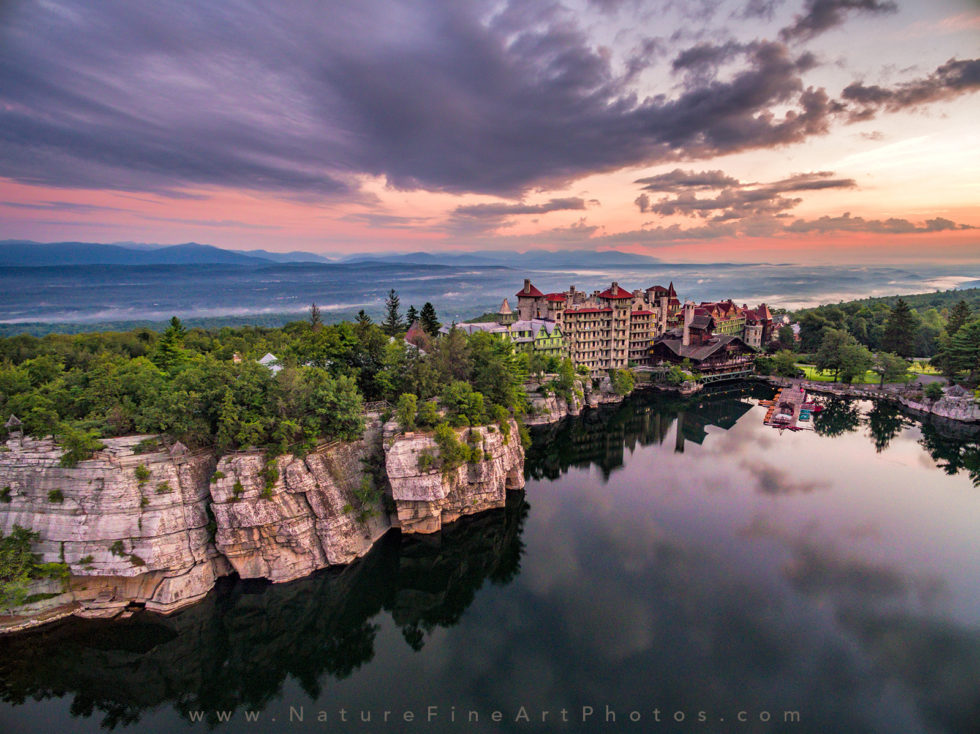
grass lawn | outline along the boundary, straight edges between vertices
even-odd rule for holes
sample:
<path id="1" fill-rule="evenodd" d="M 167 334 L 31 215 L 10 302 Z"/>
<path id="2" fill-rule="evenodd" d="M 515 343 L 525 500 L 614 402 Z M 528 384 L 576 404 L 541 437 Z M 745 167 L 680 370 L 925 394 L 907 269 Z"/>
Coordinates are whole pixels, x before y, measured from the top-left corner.
<path id="1" fill-rule="evenodd" d="M 916 374 L 920 374 L 937 375 L 941 374 L 940 371 L 928 362 L 915 361 L 910 366 L 909 371 Z"/>
<path id="2" fill-rule="evenodd" d="M 817 382 L 834 382 L 834 372 L 824 372 L 816 369 L 815 365 L 799 364 L 796 366 L 805 372 L 805 379 Z M 878 385 L 880 382 L 880 375 L 874 372 L 869 370 L 863 376 L 857 377 L 852 381 L 852 384 L 871 384 Z"/>

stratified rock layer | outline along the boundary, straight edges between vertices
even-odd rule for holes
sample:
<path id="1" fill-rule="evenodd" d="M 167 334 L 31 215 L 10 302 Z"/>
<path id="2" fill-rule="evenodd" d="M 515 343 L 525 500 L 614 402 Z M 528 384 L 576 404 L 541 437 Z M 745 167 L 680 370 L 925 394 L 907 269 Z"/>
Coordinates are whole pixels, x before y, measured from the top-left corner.
<path id="1" fill-rule="evenodd" d="M 419 469 L 419 457 L 426 453 L 438 456 L 439 448 L 430 434 L 397 434 L 386 437 L 386 469 L 402 532 L 433 533 L 462 516 L 504 506 L 507 491 L 524 488 L 524 452 L 520 442 L 517 424 L 511 420 L 509 438 L 493 425 L 456 430 L 459 440 L 471 442 L 483 450 L 483 460 L 462 465 L 447 471 L 439 467 L 426 470 Z"/>
<path id="2" fill-rule="evenodd" d="M 96 615 L 116 611 L 131 600 L 165 612 L 201 598 L 228 569 L 209 543 L 207 525 L 208 481 L 215 459 L 207 452 L 171 455 L 166 449 L 138 455 L 132 450 L 145 436 L 105 439 L 105 449 L 74 467 L 60 467 L 61 449 L 49 440 L 37 441 L 29 438 L 8 442 L 6 452 L 0 452 L 0 484 L 9 488 L 9 503 L 0 506 L 0 529 L 8 534 L 15 524 L 40 533 L 40 541 L 35 547 L 43 562 L 65 562 L 73 575 L 66 595 L 55 602 L 75 601 L 82 605 L 81 613 Z"/>
<path id="3" fill-rule="evenodd" d="M 267 464 L 263 453 L 249 452 L 226 455 L 218 463 L 219 479 L 211 486 L 217 523 L 216 546 L 243 579 L 262 577 L 278 582 L 299 578 L 329 565 L 346 564 L 363 555 L 391 526 L 380 497 L 364 506 L 355 495 L 366 477 L 365 464 L 373 460 L 382 461 L 378 422 L 369 425 L 361 441 L 324 447 L 302 458 L 286 456 L 273 460 L 278 477 L 267 490 L 263 472 Z"/>

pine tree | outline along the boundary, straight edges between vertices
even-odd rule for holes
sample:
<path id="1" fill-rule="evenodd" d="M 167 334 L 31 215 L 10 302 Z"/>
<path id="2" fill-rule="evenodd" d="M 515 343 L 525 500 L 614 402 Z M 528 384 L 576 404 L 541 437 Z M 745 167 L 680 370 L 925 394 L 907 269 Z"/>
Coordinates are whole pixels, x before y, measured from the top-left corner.
<path id="1" fill-rule="evenodd" d="M 420 315 L 420 323 L 423 329 L 429 334 L 434 337 L 438 335 L 441 325 L 437 318 L 436 310 L 430 302 L 426 302 L 422 308 Z"/>
<path id="2" fill-rule="evenodd" d="M 406 317 L 405 321 L 406 325 L 410 326 L 416 322 L 419 318 L 419 314 L 414 305 L 410 305 L 406 313 Z"/>
<path id="3" fill-rule="evenodd" d="M 157 345 L 153 360 L 155 364 L 164 369 L 168 369 L 178 362 L 183 358 L 183 341 L 186 331 L 178 317 L 173 316 L 168 327 L 165 331 Z"/>
<path id="4" fill-rule="evenodd" d="M 312 331 L 318 331 L 322 326 L 320 310 L 315 302 L 312 302 L 310 309 L 309 321 Z"/>
<path id="5" fill-rule="evenodd" d="M 358 311 L 356 317 L 356 321 L 357 325 L 362 327 L 366 327 L 372 324 L 372 320 L 366 313 L 363 309 Z"/>
<path id="6" fill-rule="evenodd" d="M 970 314 L 970 310 L 969 306 L 965 300 L 960 300 L 953 308 L 950 313 L 947 325 L 947 332 L 951 337 L 969 320 Z"/>
<path id="7" fill-rule="evenodd" d="M 912 357 L 914 352 L 916 332 L 916 317 L 904 299 L 899 298 L 894 305 L 887 319 L 881 345 L 883 350 L 892 352 L 904 357 Z"/>
<path id="8" fill-rule="evenodd" d="M 382 324 L 382 328 L 385 333 L 390 336 L 394 336 L 404 330 L 404 325 L 399 311 L 400 305 L 400 300 L 395 290 L 391 288 L 385 302 L 386 316 Z"/>

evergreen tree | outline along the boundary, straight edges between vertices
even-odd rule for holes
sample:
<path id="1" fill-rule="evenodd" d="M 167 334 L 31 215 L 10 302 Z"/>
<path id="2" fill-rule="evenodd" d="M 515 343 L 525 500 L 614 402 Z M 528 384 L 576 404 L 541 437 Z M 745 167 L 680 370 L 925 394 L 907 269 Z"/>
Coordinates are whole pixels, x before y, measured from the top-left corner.
<path id="1" fill-rule="evenodd" d="M 904 357 L 912 357 L 914 352 L 917 326 L 916 317 L 904 299 L 900 298 L 895 303 L 887 319 L 881 347 L 886 351 L 892 352 Z"/>
<path id="2" fill-rule="evenodd" d="M 395 290 L 391 288 L 385 302 L 386 316 L 382 324 L 382 328 L 387 335 L 394 336 L 404 330 L 404 325 L 399 311 L 400 307 L 400 300 Z"/>
<path id="3" fill-rule="evenodd" d="M 183 343 L 186 331 L 178 317 L 173 316 L 168 327 L 165 331 L 157 345 L 155 354 L 153 358 L 154 363 L 164 369 L 172 367 L 183 359 Z"/>
<path id="4" fill-rule="evenodd" d="M 967 380 L 972 383 L 976 383 L 980 374 L 980 318 L 962 326 L 951 339 L 949 352 L 950 366 L 954 372 L 967 371 Z"/>
<path id="5" fill-rule="evenodd" d="M 947 332 L 951 337 L 969 320 L 970 314 L 970 309 L 965 300 L 960 300 L 953 308 L 950 313 L 947 325 Z"/>
<path id="6" fill-rule="evenodd" d="M 364 327 L 368 326 L 372 324 L 372 320 L 366 313 L 363 309 L 358 311 L 356 318 L 356 323 L 360 326 Z"/>
<path id="7" fill-rule="evenodd" d="M 406 317 L 405 322 L 407 326 L 411 326 L 414 323 L 419 319 L 419 314 L 414 305 L 410 305 L 406 313 Z"/>
<path id="8" fill-rule="evenodd" d="M 322 323 L 320 310 L 315 302 L 311 303 L 309 320 L 312 330 L 317 331 L 322 327 Z"/>
<path id="9" fill-rule="evenodd" d="M 420 314 L 420 322 L 423 329 L 429 334 L 434 337 L 438 335 L 441 325 L 437 318 L 436 310 L 430 302 L 426 302 L 422 308 Z"/>

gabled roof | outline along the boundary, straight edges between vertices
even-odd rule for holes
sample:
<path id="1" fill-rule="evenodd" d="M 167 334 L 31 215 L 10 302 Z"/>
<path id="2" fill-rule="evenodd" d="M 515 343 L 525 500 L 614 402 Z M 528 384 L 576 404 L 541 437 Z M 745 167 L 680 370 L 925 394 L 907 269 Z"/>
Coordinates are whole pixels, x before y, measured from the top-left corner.
<path id="1" fill-rule="evenodd" d="M 17 418 L 15 414 L 11 414 L 5 425 L 6 429 L 19 427 L 22 425 L 22 421 Z"/>
<path id="2" fill-rule="evenodd" d="M 713 319 L 710 315 L 704 314 L 699 314 L 694 316 L 689 325 L 690 328 L 701 330 L 707 330 L 711 328 L 713 324 Z"/>
<path id="3" fill-rule="evenodd" d="M 695 362 L 703 361 L 724 347 L 732 343 L 745 348 L 749 353 L 757 350 L 746 344 L 739 336 L 727 334 L 714 336 L 706 345 L 683 345 L 682 339 L 666 334 L 655 339 L 653 343 L 653 349 L 661 345 L 680 358 L 687 358 Z"/>
<path id="4" fill-rule="evenodd" d="M 544 297 L 544 294 L 528 281 L 526 287 L 522 289 L 515 294 L 517 298 L 537 298 Z"/>
<path id="5" fill-rule="evenodd" d="M 561 293 L 550 293 L 545 296 L 548 301 L 553 302 L 563 302 L 567 300 L 565 294 Z"/>
<path id="6" fill-rule="evenodd" d="M 631 291 L 616 285 L 614 291 L 612 287 L 601 292 L 598 296 L 599 298 L 608 299 L 631 299 L 633 296 Z"/>

